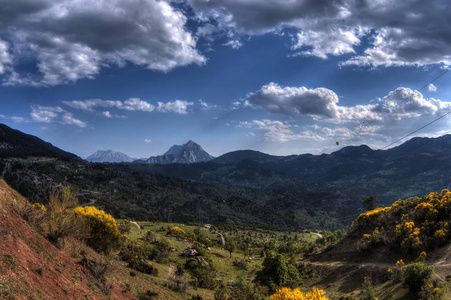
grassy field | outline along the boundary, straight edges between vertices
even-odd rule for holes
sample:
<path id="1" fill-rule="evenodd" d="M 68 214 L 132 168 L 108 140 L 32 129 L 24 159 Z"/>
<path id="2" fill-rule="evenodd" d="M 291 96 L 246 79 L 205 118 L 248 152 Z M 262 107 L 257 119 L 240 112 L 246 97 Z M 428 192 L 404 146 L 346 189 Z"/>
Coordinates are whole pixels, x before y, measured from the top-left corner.
<path id="1" fill-rule="evenodd" d="M 273 240 L 278 243 L 294 241 L 296 236 L 297 243 L 309 243 L 315 241 L 318 237 L 317 235 L 305 232 L 297 232 L 277 231 L 255 228 L 251 230 L 238 229 L 228 230 L 224 230 L 221 232 L 226 238 L 226 244 L 229 237 L 234 239 L 239 242 L 238 245 L 244 242 L 248 242 L 248 246 L 254 248 L 250 253 L 238 248 L 231 253 L 223 248 L 218 230 L 214 226 L 210 228 L 177 223 L 171 223 L 140 221 L 136 221 L 140 228 L 134 224 L 130 224 L 130 231 L 127 235 L 131 240 L 140 243 L 145 243 L 144 239 L 146 232 L 150 230 L 155 234 L 156 238 L 166 239 L 171 249 L 171 252 L 164 263 L 151 262 L 157 270 L 158 268 L 158 276 L 151 279 L 155 283 L 159 285 L 167 285 L 174 277 L 174 271 L 177 265 L 184 265 L 188 259 L 179 255 L 184 250 L 192 243 L 166 235 L 171 227 L 178 227 L 185 231 L 187 234 L 200 233 L 201 236 L 200 241 L 208 237 L 212 242 L 212 246 L 208 248 L 206 258 L 212 265 L 215 271 L 215 279 L 218 283 L 231 284 L 241 281 L 247 283 L 251 283 L 254 279 L 257 271 L 261 269 L 264 258 L 261 254 L 261 250 L 257 249 L 256 245 L 262 245 L 269 240 Z M 180 293 L 190 298 L 188 295 L 198 295 L 205 299 L 213 299 L 215 290 L 194 287 L 194 280 L 186 271 L 182 279 L 189 283 L 185 293 Z M 240 267 L 235 266 L 233 262 L 241 262 Z M 119 224 L 124 220 L 116 220 Z"/>

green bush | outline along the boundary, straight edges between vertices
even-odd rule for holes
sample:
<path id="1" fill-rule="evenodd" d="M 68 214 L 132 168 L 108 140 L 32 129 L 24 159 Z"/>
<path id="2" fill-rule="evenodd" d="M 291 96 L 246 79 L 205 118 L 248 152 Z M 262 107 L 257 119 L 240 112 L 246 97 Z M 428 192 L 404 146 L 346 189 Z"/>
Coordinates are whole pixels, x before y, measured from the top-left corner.
<path id="1" fill-rule="evenodd" d="M 425 284 L 429 281 L 434 271 L 434 266 L 428 266 L 422 263 L 418 262 L 419 263 L 413 263 L 408 265 L 405 269 L 403 273 L 403 280 L 404 284 L 408 286 L 411 291 L 416 293 L 420 291 Z"/>

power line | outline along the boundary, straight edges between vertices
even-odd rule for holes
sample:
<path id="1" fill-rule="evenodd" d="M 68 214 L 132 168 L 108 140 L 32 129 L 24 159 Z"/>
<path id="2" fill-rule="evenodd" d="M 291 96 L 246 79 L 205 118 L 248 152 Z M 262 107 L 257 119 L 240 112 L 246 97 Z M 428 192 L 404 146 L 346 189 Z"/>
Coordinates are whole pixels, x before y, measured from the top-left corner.
<path id="1" fill-rule="evenodd" d="M 445 117 L 450 114 L 451 114 L 451 111 L 448 112 L 442 115 L 434 120 L 419 128 L 397 140 L 393 142 L 388 145 L 387 145 L 380 149 L 383 150 L 384 150 L 394 144 L 395 144 L 400 141 L 427 127 L 439 120 Z"/>
<path id="2" fill-rule="evenodd" d="M 353 131 L 349 136 L 350 137 L 343 139 L 345 140 L 350 138 L 365 128 L 373 123 L 379 119 L 374 119 L 370 121 L 369 121 L 364 124 L 360 123 L 358 128 Z M 446 70 L 437 76 L 432 80 L 428 82 L 428 83 L 418 90 L 419 92 L 423 90 L 429 86 L 431 84 L 446 74 L 451 70 L 447 69 Z M 409 100 L 409 98 L 407 98 L 402 101 L 398 103 L 397 103 L 395 107 L 397 107 L 405 102 Z M 381 114 L 381 118 L 385 116 L 387 114 L 392 112 L 388 110 Z M 324 153 L 333 148 L 335 146 L 333 145 L 329 147 L 322 151 Z M 385 147 L 380 149 L 384 149 L 389 146 L 385 146 Z M 412 133 L 406 136 L 407 137 L 415 132 Z M 399 139 L 401 140 L 406 137 Z M 430 124 L 426 126 L 424 127 L 426 127 L 430 125 Z M 418 131 L 422 129 L 422 128 L 418 130 Z M 393 143 L 393 144 L 397 142 L 397 141 Z"/>

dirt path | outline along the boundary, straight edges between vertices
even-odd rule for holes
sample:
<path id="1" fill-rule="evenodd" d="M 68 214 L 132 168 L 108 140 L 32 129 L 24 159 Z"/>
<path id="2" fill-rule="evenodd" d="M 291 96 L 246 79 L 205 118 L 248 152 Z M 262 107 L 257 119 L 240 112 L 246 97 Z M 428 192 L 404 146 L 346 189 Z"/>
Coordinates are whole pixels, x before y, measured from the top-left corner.
<path id="1" fill-rule="evenodd" d="M 223 236 L 220 232 L 216 231 L 216 233 L 220 236 L 223 248 L 224 247 L 226 246 L 225 240 Z"/>
<path id="2" fill-rule="evenodd" d="M 136 225 L 138 229 L 141 229 L 140 225 L 136 222 L 132 221 L 130 221 L 130 223 Z"/>
<path id="3" fill-rule="evenodd" d="M 313 234 L 319 237 L 320 238 L 324 237 L 321 235 L 321 234 L 313 232 L 310 232 Z"/>
<path id="4" fill-rule="evenodd" d="M 81 207 L 88 206 L 92 206 L 95 202 L 95 200 L 94 199 L 90 199 L 90 201 L 91 202 L 80 205 Z"/>

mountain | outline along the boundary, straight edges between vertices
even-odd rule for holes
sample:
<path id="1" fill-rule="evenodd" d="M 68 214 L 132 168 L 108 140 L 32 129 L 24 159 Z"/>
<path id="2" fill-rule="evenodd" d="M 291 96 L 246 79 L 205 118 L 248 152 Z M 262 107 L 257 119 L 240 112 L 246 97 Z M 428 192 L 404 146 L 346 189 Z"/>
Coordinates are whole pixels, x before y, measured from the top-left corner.
<path id="1" fill-rule="evenodd" d="M 206 162 L 212 160 L 214 157 L 210 155 L 199 145 L 190 139 L 186 144 L 182 145 L 173 145 L 165 154 L 158 156 L 154 156 L 150 157 L 146 160 L 138 160 L 137 162 L 141 163 L 152 164 L 171 164 L 175 163 L 188 164 L 202 162 Z"/>
<path id="2" fill-rule="evenodd" d="M 26 134 L 17 130 L 11 128 L 3 124 L 0 124 L 0 157 L 11 157 L 24 158 L 33 156 L 36 157 L 44 157 L 64 159 L 74 159 L 79 160 L 79 157 L 71 153 L 62 150 L 34 136 Z"/>
<path id="3" fill-rule="evenodd" d="M 155 174 L 216 184 L 222 184 L 262 189 L 279 189 L 317 193 L 326 191 L 336 193 L 352 199 L 357 200 L 373 194 L 378 195 L 384 205 L 388 205 L 401 198 L 424 195 L 432 191 L 438 191 L 442 189 L 451 187 L 451 134 L 435 138 L 413 138 L 401 145 L 387 150 L 374 150 L 365 145 L 345 147 L 333 153 L 317 155 L 307 154 L 284 156 L 274 156 L 255 151 L 247 150 L 231 152 L 201 164 L 185 165 L 150 165 L 137 168 L 129 167 L 128 171 L 135 170 L 142 173 Z"/>
<path id="4" fill-rule="evenodd" d="M 93 154 L 87 157 L 86 160 L 91 162 L 106 163 L 104 162 L 114 163 L 127 162 L 131 162 L 135 160 L 136 159 L 131 158 L 125 154 L 123 153 L 110 150 L 102 151 L 104 150 L 98 150 Z"/>

